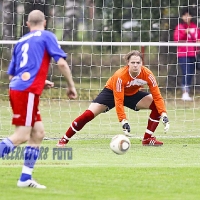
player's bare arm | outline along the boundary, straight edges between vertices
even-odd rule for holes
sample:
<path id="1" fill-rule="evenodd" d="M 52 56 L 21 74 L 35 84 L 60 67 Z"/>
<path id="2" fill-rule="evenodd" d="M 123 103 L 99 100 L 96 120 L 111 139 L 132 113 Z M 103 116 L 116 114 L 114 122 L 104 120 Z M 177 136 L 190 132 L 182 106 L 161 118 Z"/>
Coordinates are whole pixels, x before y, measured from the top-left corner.
<path id="1" fill-rule="evenodd" d="M 57 63 L 58 65 L 58 67 L 59 69 L 66 79 L 68 87 L 66 92 L 68 96 L 70 99 L 74 99 L 77 98 L 77 94 L 73 79 L 72 78 L 71 72 L 67 62 L 62 58 L 60 58 Z"/>

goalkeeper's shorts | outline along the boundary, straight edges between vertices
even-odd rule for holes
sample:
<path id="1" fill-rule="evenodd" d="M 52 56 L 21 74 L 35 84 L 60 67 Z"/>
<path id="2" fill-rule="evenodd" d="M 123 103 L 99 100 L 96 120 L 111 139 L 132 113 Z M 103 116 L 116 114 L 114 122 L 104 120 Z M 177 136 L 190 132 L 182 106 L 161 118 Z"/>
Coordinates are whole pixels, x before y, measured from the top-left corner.
<path id="1" fill-rule="evenodd" d="M 97 103 L 102 104 L 107 106 L 107 110 L 104 112 L 106 112 L 115 107 L 115 103 L 114 98 L 113 91 L 107 88 L 104 88 L 99 94 L 93 101 L 95 103 Z M 142 91 L 138 91 L 137 93 L 131 96 L 125 96 L 124 99 L 124 106 L 125 106 L 133 110 L 138 111 L 138 109 L 136 107 L 137 104 L 141 99 L 150 94 L 150 93 Z"/>

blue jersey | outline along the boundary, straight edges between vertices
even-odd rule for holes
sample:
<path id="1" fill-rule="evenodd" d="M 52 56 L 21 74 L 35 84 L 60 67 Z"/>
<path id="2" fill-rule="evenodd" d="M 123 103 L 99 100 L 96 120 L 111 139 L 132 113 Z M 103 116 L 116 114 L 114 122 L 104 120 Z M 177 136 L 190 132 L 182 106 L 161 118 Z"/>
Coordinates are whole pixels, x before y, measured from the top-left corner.
<path id="1" fill-rule="evenodd" d="M 37 30 L 29 33 L 23 36 L 18 42 L 15 46 L 14 49 L 11 61 L 8 68 L 8 74 L 13 76 L 9 85 L 12 90 L 27 91 L 36 94 L 40 95 L 42 93 L 47 75 L 51 58 L 52 57 L 57 62 L 61 58 L 66 58 L 66 54 L 60 47 L 54 34 L 49 31 L 43 30 Z"/>

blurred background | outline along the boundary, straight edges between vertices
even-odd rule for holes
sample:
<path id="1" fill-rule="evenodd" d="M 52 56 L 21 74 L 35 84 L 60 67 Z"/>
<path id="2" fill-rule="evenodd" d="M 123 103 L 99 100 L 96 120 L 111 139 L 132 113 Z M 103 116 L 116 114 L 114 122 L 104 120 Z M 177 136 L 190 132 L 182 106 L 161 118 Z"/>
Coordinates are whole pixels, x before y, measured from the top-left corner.
<path id="1" fill-rule="evenodd" d="M 68 55 L 68 60 L 77 84 L 81 86 L 79 93 L 82 94 L 80 98 L 90 99 L 89 95 L 95 96 L 104 85 L 108 77 L 118 68 L 125 64 L 123 60 L 123 55 L 133 49 L 139 49 L 144 54 L 144 64 L 152 70 L 156 75 L 162 91 L 165 95 L 167 90 L 168 94 L 179 94 L 180 78 L 181 74 L 177 64 L 176 47 L 168 46 L 151 46 L 147 45 L 139 46 L 131 46 L 126 47 L 120 46 L 120 42 L 164 42 L 173 41 L 173 31 L 180 19 L 180 10 L 184 7 L 189 7 L 192 11 L 194 16 L 193 19 L 198 25 L 200 23 L 199 18 L 199 6 L 200 4 L 198 0 L 167 0 L 163 1 L 157 0 L 138 0 L 134 1 L 126 0 L 121 1 L 101 0 L 28 0 L 4 0 L 0 2 L 0 40 L 16 40 L 29 31 L 26 26 L 27 16 L 32 9 L 38 9 L 44 11 L 47 21 L 47 29 L 55 33 L 59 41 L 119 42 L 119 46 L 89 46 L 63 45 L 62 47 Z M 0 59 L 1 69 L 0 74 L 1 78 L 0 93 L 5 95 L 4 91 L 7 89 L 7 79 L 6 70 L 10 60 L 13 45 L 4 45 L 0 43 Z M 49 79 L 55 82 L 58 88 L 62 87 L 62 79 L 53 62 L 49 72 Z M 193 90 L 198 91 L 200 82 L 198 68 L 194 79 Z M 94 85 L 97 81 L 96 91 L 90 90 L 88 95 L 88 85 Z"/>

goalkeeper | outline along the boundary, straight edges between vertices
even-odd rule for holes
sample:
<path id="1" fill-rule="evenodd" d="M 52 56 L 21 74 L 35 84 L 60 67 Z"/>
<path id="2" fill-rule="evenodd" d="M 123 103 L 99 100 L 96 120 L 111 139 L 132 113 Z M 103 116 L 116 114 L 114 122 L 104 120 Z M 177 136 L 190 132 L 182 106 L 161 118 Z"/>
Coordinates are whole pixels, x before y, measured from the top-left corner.
<path id="1" fill-rule="evenodd" d="M 151 111 L 148 121 L 147 125 L 142 142 L 142 145 L 153 146 L 159 146 L 163 145 L 163 142 L 157 140 L 153 135 L 159 123 L 160 119 L 164 125 L 164 131 L 167 132 L 169 128 L 169 121 L 168 119 L 165 105 L 155 78 L 153 74 L 149 69 L 142 65 L 142 56 L 140 52 L 136 50 L 134 50 L 125 55 L 125 60 L 127 65 L 116 71 L 113 76 L 109 78 L 104 88 L 100 93 L 93 101 L 85 112 L 73 121 L 71 125 L 64 136 L 59 140 L 57 146 L 65 146 L 69 140 L 76 132 L 81 130 L 84 126 L 87 123 L 93 119 L 102 112 L 106 112 L 115 107 L 119 122 L 121 122 L 123 131 L 126 136 L 131 136 L 130 131 L 131 129 L 127 118 L 125 113 L 124 106 L 125 106 L 133 110 L 138 111 L 141 109 L 150 109 Z M 148 85 L 151 93 L 145 92 L 140 90 L 143 85 Z"/>

